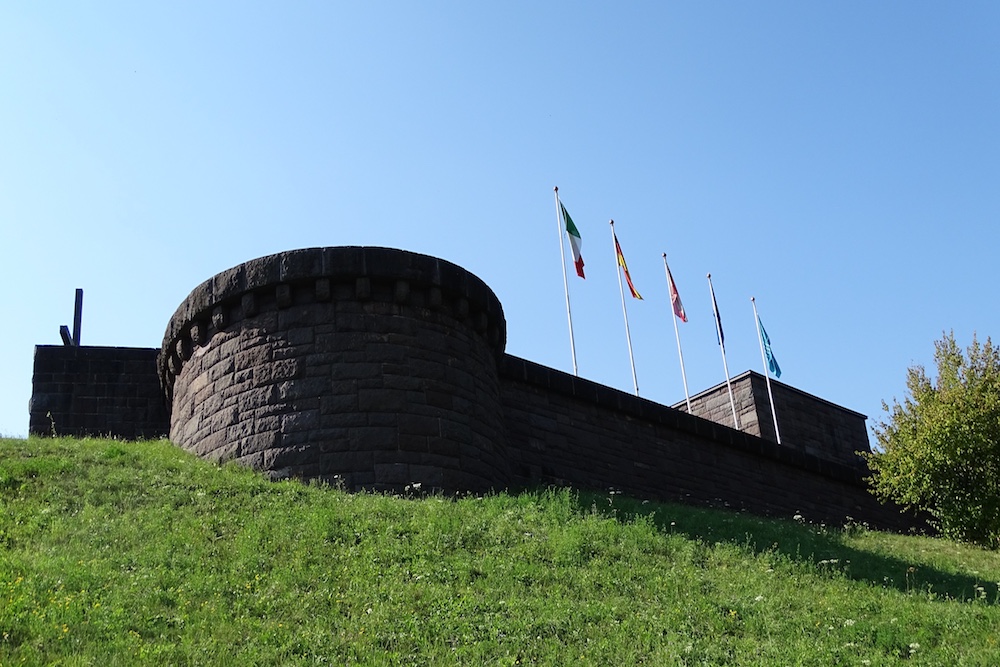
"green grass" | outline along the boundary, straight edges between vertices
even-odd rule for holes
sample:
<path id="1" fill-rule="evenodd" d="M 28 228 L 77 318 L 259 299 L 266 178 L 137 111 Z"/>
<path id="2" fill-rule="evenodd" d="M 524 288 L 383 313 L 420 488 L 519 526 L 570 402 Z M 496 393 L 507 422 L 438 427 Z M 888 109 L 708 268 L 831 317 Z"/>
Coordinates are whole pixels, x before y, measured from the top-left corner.
<path id="1" fill-rule="evenodd" d="M 618 495 L 585 495 L 563 490 L 486 497 L 403 499 L 292 483 L 269 483 L 251 471 L 203 462 L 164 442 L 130 443 L 95 439 L 4 439 L 0 441 L 0 665 L 264 665 L 287 664 L 439 665 L 899 665 L 1000 665 L 1000 554 L 940 539 L 878 533 L 859 527 L 825 527 L 727 512 L 633 501 Z"/>

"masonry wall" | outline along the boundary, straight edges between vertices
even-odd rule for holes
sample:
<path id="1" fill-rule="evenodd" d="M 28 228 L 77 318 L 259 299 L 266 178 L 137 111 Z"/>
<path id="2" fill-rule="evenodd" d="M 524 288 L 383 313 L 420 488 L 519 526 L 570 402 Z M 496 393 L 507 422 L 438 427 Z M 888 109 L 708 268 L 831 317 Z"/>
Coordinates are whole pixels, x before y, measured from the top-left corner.
<path id="1" fill-rule="evenodd" d="M 426 491 L 486 491 L 507 486 L 508 477 L 496 361 L 506 337 L 500 302 L 478 278 L 444 260 L 392 249 L 349 247 L 292 251 L 253 260 L 214 277 L 194 290 L 168 324 L 160 359 L 162 375 L 172 401 L 171 441 L 207 458 L 232 460 L 263 471 L 273 478 L 295 477 L 327 479 L 350 489 L 401 491 L 414 484 Z"/>
<path id="2" fill-rule="evenodd" d="M 513 482 L 526 486 L 553 483 L 597 490 L 616 489 L 639 497 L 729 507 L 761 514 L 791 517 L 799 513 L 810 521 L 840 523 L 850 517 L 887 529 L 907 529 L 914 521 L 896 508 L 881 505 L 867 492 L 861 469 L 786 446 L 595 383 L 508 355 L 501 360 L 500 375 Z"/>
<path id="3" fill-rule="evenodd" d="M 906 529 L 913 520 L 874 501 L 863 480 L 866 469 L 854 452 L 868 448 L 863 416 L 779 383 L 773 383 L 783 443 L 774 442 L 764 377 L 749 371 L 733 380 L 744 430 L 730 428 L 731 410 L 724 384 L 693 397 L 693 415 L 503 353 L 507 331 L 500 303 L 484 283 L 460 267 L 432 257 L 385 248 L 314 248 L 258 258 L 216 275 L 195 288 L 170 320 L 160 349 L 37 347 L 29 429 L 35 434 L 110 435 L 128 438 L 160 436 L 168 430 L 174 443 L 207 458 L 234 460 L 276 478 L 292 476 L 334 481 L 350 489 L 402 491 L 418 482 L 425 491 L 472 492 L 551 484 L 602 491 L 612 488 L 637 497 L 723 506 L 759 513 L 838 523 L 850 517 L 883 528 Z"/>
<path id="4" fill-rule="evenodd" d="M 157 349 L 108 347 L 36 346 L 32 382 L 32 395 L 29 406 L 29 432 L 34 435 L 85 436 L 112 436 L 128 439 L 151 438 L 165 436 L 169 429 L 169 415 L 156 371 Z"/>
<path id="5" fill-rule="evenodd" d="M 865 416 L 772 379 L 770 383 L 783 445 L 818 457 L 836 460 L 854 467 L 865 465 L 857 452 L 871 452 Z M 747 371 L 731 379 L 734 403 L 740 422 L 740 430 L 777 442 L 766 377 L 753 371 Z M 691 397 L 691 413 L 730 427 L 733 423 L 732 412 L 727 384 L 720 384 Z M 687 412 L 686 402 L 680 402 L 673 407 Z"/>

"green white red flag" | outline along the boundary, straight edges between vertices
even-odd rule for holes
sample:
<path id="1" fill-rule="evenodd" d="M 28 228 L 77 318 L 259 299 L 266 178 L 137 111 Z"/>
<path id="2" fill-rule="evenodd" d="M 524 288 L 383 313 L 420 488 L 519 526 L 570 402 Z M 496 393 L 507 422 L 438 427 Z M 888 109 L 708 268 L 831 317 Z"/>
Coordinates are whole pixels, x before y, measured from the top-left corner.
<path id="1" fill-rule="evenodd" d="M 569 238 L 574 261 L 574 266 L 579 277 L 584 278 L 584 265 L 581 252 L 582 241 L 579 232 L 566 209 L 559 200 L 558 187 L 554 187 L 554 192 L 556 208 L 557 228 L 560 247 L 560 263 L 564 286 L 571 355 L 574 375 L 578 374 L 570 301 L 569 286 L 565 260 L 564 237 L 563 239 L 564 230 Z"/>
<path id="2" fill-rule="evenodd" d="M 584 269 L 584 263 L 581 252 L 582 244 L 582 240 L 580 234 L 571 217 L 563 204 L 560 202 L 561 213 L 565 222 L 565 228 L 570 242 L 574 265 L 577 275 L 582 278 L 585 278 Z"/>

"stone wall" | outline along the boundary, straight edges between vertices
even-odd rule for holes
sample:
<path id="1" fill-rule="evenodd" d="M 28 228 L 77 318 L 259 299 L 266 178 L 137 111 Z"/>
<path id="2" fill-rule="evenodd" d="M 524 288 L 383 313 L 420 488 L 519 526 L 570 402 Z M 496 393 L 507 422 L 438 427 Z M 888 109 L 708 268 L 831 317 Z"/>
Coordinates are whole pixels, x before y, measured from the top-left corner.
<path id="1" fill-rule="evenodd" d="M 157 349 L 108 347 L 36 346 L 32 382 L 32 395 L 29 407 L 29 433 L 37 435 L 96 436 L 111 436 L 129 439 L 161 437 L 169 431 L 169 418 L 156 370 Z"/>
<path id="2" fill-rule="evenodd" d="M 871 452 L 865 416 L 772 379 L 770 383 L 777 415 L 778 427 L 783 445 L 818 457 L 836 460 L 854 467 L 865 466 L 857 452 Z M 777 441 L 765 376 L 753 371 L 747 371 L 731 379 L 733 398 L 742 431 L 773 441 Z M 720 424 L 732 426 L 733 421 L 727 386 L 724 382 L 691 397 L 692 413 Z M 686 401 L 672 406 L 686 412 Z"/>
<path id="3" fill-rule="evenodd" d="M 615 489 L 640 497 L 743 509 L 756 513 L 790 517 L 798 513 L 811 521 L 840 523 L 850 517 L 889 529 L 904 529 L 914 524 L 912 517 L 901 515 L 898 508 L 883 506 L 867 491 L 861 467 L 808 453 L 802 448 L 784 445 L 543 366 L 508 355 L 501 361 L 500 374 L 513 482 L 526 486 L 554 483 L 601 491 Z"/>
<path id="4" fill-rule="evenodd" d="M 277 478 L 290 476 L 328 479 L 351 489 L 400 490 L 415 484 L 424 489 L 483 491 L 506 486 L 508 474 L 496 362 L 505 342 L 505 324 L 499 301 L 480 279 L 454 265 L 432 257 L 382 248 L 318 248 L 279 254 L 251 261 L 218 275 L 196 288 L 171 319 L 162 347 L 161 370 L 172 403 L 171 438 L 178 445 L 206 457 L 238 461 Z"/>
<path id="5" fill-rule="evenodd" d="M 507 331 L 500 302 L 484 283 L 460 267 L 432 257 L 383 248 L 313 248 L 263 257 L 222 272 L 195 288 L 169 321 L 160 351 L 112 348 L 37 348 L 31 432 L 69 434 L 160 435 L 165 427 L 160 386 L 170 410 L 169 435 L 176 444 L 209 459 L 237 461 L 275 478 L 296 477 L 326 480 L 356 490 L 474 492 L 552 484 L 602 491 L 612 488 L 633 496 L 720 506 L 835 523 L 851 517 L 882 528 L 905 529 L 913 520 L 875 502 L 862 479 L 868 470 L 854 452 L 869 449 L 863 416 L 777 382 L 773 384 L 783 443 L 775 442 L 764 376 L 749 371 L 732 380 L 743 431 L 730 428 L 731 410 L 724 384 L 692 397 L 693 413 L 656 403 L 503 353 Z"/>

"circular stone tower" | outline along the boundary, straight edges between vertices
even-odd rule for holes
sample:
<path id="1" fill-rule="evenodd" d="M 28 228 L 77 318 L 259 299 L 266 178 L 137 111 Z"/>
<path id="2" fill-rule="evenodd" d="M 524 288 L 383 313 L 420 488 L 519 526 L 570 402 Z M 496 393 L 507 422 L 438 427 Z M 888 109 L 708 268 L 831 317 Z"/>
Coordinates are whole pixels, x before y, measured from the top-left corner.
<path id="1" fill-rule="evenodd" d="M 171 411 L 170 440 L 206 458 L 235 461 L 267 472 L 272 478 L 297 477 L 329 481 L 351 489 L 400 491 L 417 482 L 422 490 L 481 492 L 504 487 L 509 479 L 496 363 L 505 346 L 506 329 L 501 304 L 485 283 L 467 271 L 441 259 L 393 249 L 366 247 L 331 247 L 291 251 L 255 259 L 218 274 L 195 288 L 169 320 L 157 364 Z"/>

